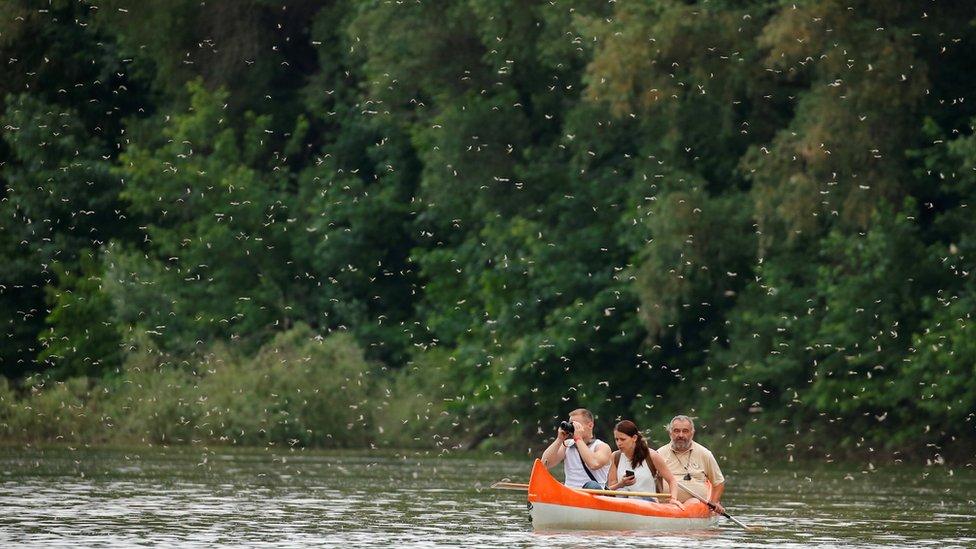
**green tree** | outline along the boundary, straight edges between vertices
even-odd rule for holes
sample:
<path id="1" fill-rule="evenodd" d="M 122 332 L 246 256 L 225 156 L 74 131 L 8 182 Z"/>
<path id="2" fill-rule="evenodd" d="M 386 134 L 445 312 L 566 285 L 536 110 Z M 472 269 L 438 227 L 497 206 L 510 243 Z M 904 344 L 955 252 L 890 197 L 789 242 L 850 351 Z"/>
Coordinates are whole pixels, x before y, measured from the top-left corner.
<path id="1" fill-rule="evenodd" d="M 0 355 L 0 374 L 15 378 L 44 367 L 36 361 L 38 336 L 49 311 L 45 304 L 45 286 L 56 283 L 55 273 L 60 269 L 76 270 L 78 254 L 84 249 L 96 249 L 111 238 L 124 237 L 129 229 L 123 208 L 117 198 L 121 183 L 110 176 L 109 167 L 118 150 L 124 120 L 146 106 L 146 87 L 119 52 L 111 35 L 97 31 L 91 23 L 97 8 L 85 2 L 54 0 L 40 9 L 35 3 L 16 0 L 5 3 L 0 28 L 0 56 L 7 60 L 0 88 L 0 106 L 4 129 L 0 145 L 0 241 L 0 285 L 0 322 L 3 326 L 3 351 Z"/>
<path id="2" fill-rule="evenodd" d="M 171 116 L 159 139 L 130 145 L 121 156 L 116 174 L 127 182 L 122 195 L 129 203 L 129 211 L 144 223 L 142 250 L 123 243 L 113 248 L 107 257 L 118 311 L 125 325 L 138 326 L 157 337 L 159 344 L 168 348 L 188 349 L 214 338 L 240 338 L 257 343 L 292 325 L 296 318 L 302 318 L 307 283 L 293 257 L 290 229 L 298 228 L 291 198 L 283 190 L 290 183 L 262 170 L 267 158 L 265 131 L 270 123 L 268 116 L 250 116 L 245 133 L 238 134 L 225 118 L 226 92 L 209 93 L 198 83 L 188 85 L 192 100 L 186 113 Z"/>
<path id="3" fill-rule="evenodd" d="M 111 173 L 104 142 L 92 138 L 76 112 L 42 102 L 29 94 L 7 98 L 4 142 L 10 153 L 9 160 L 0 167 L 4 185 L 4 199 L 0 205 L 4 220 L 0 234 L 0 243 L 6 260 L 0 266 L 0 279 L 5 281 L 1 300 L 7 342 L 3 358 L 3 374 L 13 378 L 37 368 L 34 361 L 40 350 L 36 342 L 49 311 L 45 304 L 45 286 L 58 286 L 56 274 L 59 270 L 71 271 L 78 268 L 79 253 L 87 249 L 96 249 L 113 237 L 127 233 L 127 225 L 118 196 L 122 183 Z"/>
<path id="4" fill-rule="evenodd" d="M 51 311 L 46 320 L 48 327 L 39 336 L 42 349 L 38 355 L 38 360 L 48 365 L 48 373 L 57 378 L 84 376 L 99 377 L 105 372 L 117 371 L 121 361 L 120 343 L 121 339 L 112 302 L 102 286 L 103 265 L 93 252 L 81 252 L 79 260 L 79 270 L 76 274 L 65 270 L 58 273 L 58 286 L 47 286 L 47 292 Z"/>

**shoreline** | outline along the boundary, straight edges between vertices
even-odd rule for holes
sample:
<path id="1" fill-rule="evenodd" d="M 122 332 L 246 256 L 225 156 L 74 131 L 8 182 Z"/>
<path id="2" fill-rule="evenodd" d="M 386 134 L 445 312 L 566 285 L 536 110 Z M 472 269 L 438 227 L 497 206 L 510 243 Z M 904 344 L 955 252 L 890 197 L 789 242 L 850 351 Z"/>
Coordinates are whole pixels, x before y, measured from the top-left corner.
<path id="1" fill-rule="evenodd" d="M 102 443 L 54 442 L 49 441 L 35 442 L 0 439 L 0 457 L 22 451 L 26 453 L 51 451 L 116 452 L 147 452 L 174 453 L 178 455 L 205 453 L 212 455 L 229 454 L 248 456 L 286 454 L 292 456 L 353 457 L 374 456 L 379 458 L 496 461 L 515 461 L 524 460 L 528 466 L 541 451 L 533 454 L 508 451 L 480 449 L 470 450 L 461 449 L 449 450 L 429 448 L 359 447 L 328 448 L 324 447 L 292 446 L 273 444 L 264 446 L 215 444 L 143 444 L 119 441 Z M 871 459 L 864 455 L 848 455 L 826 459 L 810 455 L 801 457 L 774 459 L 771 453 L 753 455 L 751 460 L 740 452 L 715 452 L 722 468 L 730 471 L 755 464 L 765 467 L 802 469 L 812 467 L 826 469 L 843 468 L 856 464 L 861 472 L 873 474 L 887 468 L 915 468 L 976 470 L 976 460 L 965 461 L 961 460 L 923 461 L 908 459 Z"/>

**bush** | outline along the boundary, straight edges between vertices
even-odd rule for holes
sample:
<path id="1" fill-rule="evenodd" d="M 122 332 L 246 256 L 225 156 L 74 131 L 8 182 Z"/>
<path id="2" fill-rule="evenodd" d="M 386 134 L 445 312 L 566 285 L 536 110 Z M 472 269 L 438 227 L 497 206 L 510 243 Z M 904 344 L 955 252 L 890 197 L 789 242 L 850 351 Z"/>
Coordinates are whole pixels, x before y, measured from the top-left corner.
<path id="1" fill-rule="evenodd" d="M 0 384 L 0 438 L 33 441 L 53 441 L 76 442 L 99 440 L 99 417 L 95 410 L 88 379 L 83 377 L 73 378 L 63 382 L 49 382 L 37 377 L 27 379 L 24 397 L 19 398 L 4 378 Z"/>
<path id="2" fill-rule="evenodd" d="M 417 356 L 415 361 L 402 370 L 392 373 L 378 389 L 373 399 L 378 445 L 400 448 L 458 447 L 459 442 L 456 438 L 462 427 L 454 410 L 459 403 L 461 376 L 450 368 L 454 363 L 449 360 L 449 353 L 434 349 Z"/>
<path id="3" fill-rule="evenodd" d="M 201 382 L 200 403 L 204 409 L 207 437 L 247 444 L 282 443 L 329 447 L 365 444 L 371 437 L 368 395 L 372 385 L 372 368 L 366 361 L 361 350 L 349 335 L 341 334 L 321 338 L 305 325 L 299 325 L 263 346 L 253 358 L 243 360 L 228 349 L 221 349 L 210 357 L 205 365 L 211 369 Z"/>
<path id="4" fill-rule="evenodd" d="M 365 446 L 374 436 L 369 396 L 374 390 L 373 369 L 350 335 L 338 334 L 323 338 L 302 324 L 276 337 L 249 357 L 222 343 L 191 359 L 177 360 L 142 342 L 132 347 L 120 373 L 90 390 L 87 377 L 52 383 L 37 377 L 27 384 L 21 396 L 0 376 L 0 437 L 9 440 L 95 442 L 103 441 L 157 443 L 216 443 L 248 445 L 281 444 L 326 447 Z"/>

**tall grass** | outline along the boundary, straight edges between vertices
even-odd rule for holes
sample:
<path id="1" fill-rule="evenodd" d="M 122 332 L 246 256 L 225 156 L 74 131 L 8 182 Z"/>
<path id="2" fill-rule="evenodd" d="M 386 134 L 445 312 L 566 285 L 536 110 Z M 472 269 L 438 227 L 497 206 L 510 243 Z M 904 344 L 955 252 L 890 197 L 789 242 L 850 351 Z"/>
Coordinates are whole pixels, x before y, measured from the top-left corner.
<path id="1" fill-rule="evenodd" d="M 277 336 L 253 354 L 245 355 L 227 343 L 217 344 L 190 358 L 164 355 L 144 341 L 132 346 L 118 375 L 102 379 L 74 378 L 64 382 L 50 382 L 36 376 L 17 389 L 0 376 L 0 441 L 25 442 L 268 445 L 294 445 L 329 448 L 366 446 L 448 448 L 459 445 L 451 435 L 461 425 L 451 407 L 459 387 L 445 354 L 434 352 L 421 356 L 403 371 L 392 371 L 367 361 L 358 345 L 346 333 L 322 337 L 303 324 Z"/>
<path id="2" fill-rule="evenodd" d="M 120 375 L 94 383 L 82 377 L 59 383 L 46 383 L 37 378 L 16 392 L 5 379 L 0 378 L 0 437 L 8 440 L 33 441 L 180 443 L 219 443 L 249 445 L 283 444 L 328 447 L 364 445 L 374 436 L 368 398 L 375 385 L 374 365 L 369 364 L 351 337 L 342 334 L 321 338 L 306 326 L 299 326 L 277 337 L 252 356 L 243 356 L 227 344 L 217 345 L 193 359 L 176 360 L 149 349 L 130 351 Z"/>
<path id="3" fill-rule="evenodd" d="M 454 369 L 448 353 L 437 350 L 431 350 L 418 356 L 403 370 L 389 373 L 384 383 L 379 387 L 373 401 L 373 408 L 379 444 L 390 447 L 456 449 L 464 445 L 456 436 L 464 430 L 464 423 L 457 412 L 462 378 Z"/>

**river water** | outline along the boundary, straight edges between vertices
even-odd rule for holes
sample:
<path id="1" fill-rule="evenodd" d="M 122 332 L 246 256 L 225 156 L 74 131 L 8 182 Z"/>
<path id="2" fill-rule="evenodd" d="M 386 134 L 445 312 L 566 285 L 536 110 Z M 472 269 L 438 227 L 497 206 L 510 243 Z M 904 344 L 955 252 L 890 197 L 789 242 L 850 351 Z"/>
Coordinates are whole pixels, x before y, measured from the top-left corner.
<path id="1" fill-rule="evenodd" d="M 724 520 L 719 528 L 691 533 L 579 532 L 535 533 L 529 521 L 524 493 L 488 489 L 495 480 L 527 481 L 531 460 L 475 459 L 406 453 L 335 453 L 284 449 L 246 450 L 179 448 L 137 450 L 0 447 L 0 547 L 113 547 L 139 545 L 171 547 L 261 546 L 274 547 L 316 546 L 425 547 L 430 546 L 583 547 L 809 547 L 814 546 L 879 547 L 976 547 L 976 472 L 973 467 L 881 467 L 866 463 L 819 467 L 789 463 L 755 469 L 724 466 L 729 486 L 724 502 L 732 516 L 763 529 L 749 533 Z"/>

